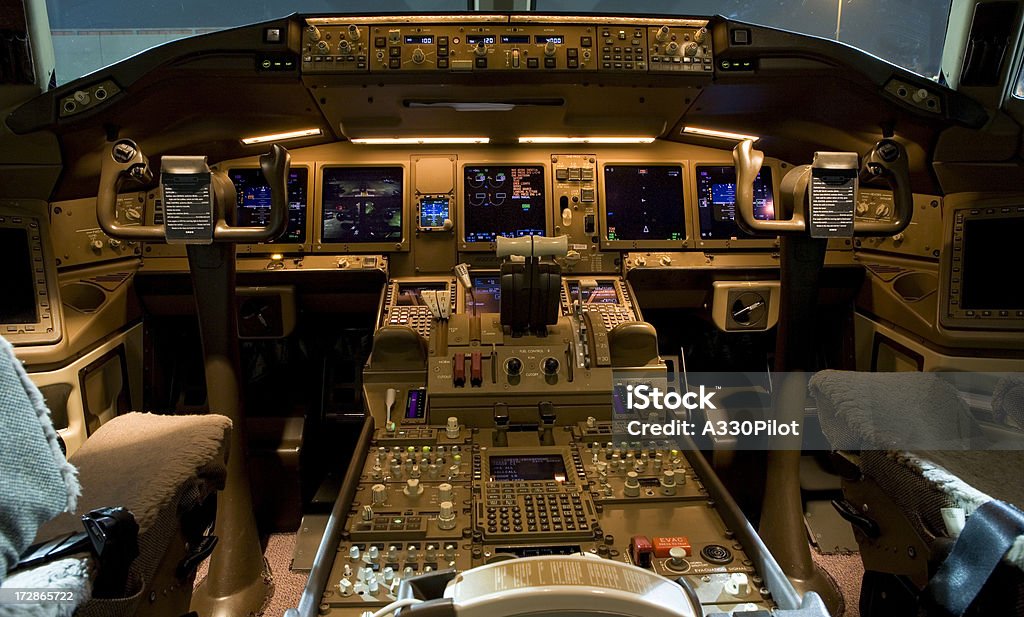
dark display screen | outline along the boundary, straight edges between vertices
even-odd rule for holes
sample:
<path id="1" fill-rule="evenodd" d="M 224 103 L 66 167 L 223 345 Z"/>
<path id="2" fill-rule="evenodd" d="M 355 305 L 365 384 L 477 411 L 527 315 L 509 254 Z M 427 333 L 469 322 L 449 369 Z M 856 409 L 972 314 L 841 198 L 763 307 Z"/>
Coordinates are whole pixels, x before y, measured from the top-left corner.
<path id="1" fill-rule="evenodd" d="M 237 196 L 237 224 L 241 226 L 263 226 L 267 223 L 271 206 L 271 193 L 260 169 L 231 169 L 228 174 L 235 187 Z M 304 243 L 306 238 L 306 226 L 308 170 L 304 168 L 294 168 L 290 170 L 287 187 L 289 206 L 287 229 L 285 233 L 274 242 L 280 243 Z"/>
<path id="2" fill-rule="evenodd" d="M 434 37 L 431 35 L 417 35 L 413 36 L 407 35 L 404 39 L 405 44 L 411 44 L 430 45 L 434 43 Z"/>
<path id="3" fill-rule="evenodd" d="M 560 35 L 536 35 L 535 38 L 535 42 L 539 44 L 544 44 L 550 42 L 554 44 L 564 44 L 565 40 L 564 36 Z"/>
<path id="4" fill-rule="evenodd" d="M 474 289 L 470 299 L 471 304 L 470 311 L 471 315 L 474 307 L 476 314 L 491 313 L 496 313 L 500 312 L 500 304 L 501 292 L 500 277 L 496 276 L 483 276 L 479 277 L 472 277 Z"/>
<path id="5" fill-rule="evenodd" d="M 566 471 L 563 456 L 555 454 L 543 455 L 489 456 L 489 462 L 490 479 L 494 481 L 526 481 L 547 480 L 566 481 Z"/>
<path id="6" fill-rule="evenodd" d="M 1024 285 L 1007 280 L 1007 269 L 1010 264 L 1010 251 L 1024 236 L 1024 217 L 996 218 L 966 219 L 964 223 L 963 269 L 961 301 L 961 309 L 974 309 L 1017 310 L 1024 309 Z"/>
<path id="7" fill-rule="evenodd" d="M 698 166 L 696 170 L 700 235 L 702 239 L 752 238 L 752 236 L 743 232 L 735 221 L 736 211 L 736 175 L 734 166 Z M 770 167 L 763 167 L 754 182 L 754 217 L 760 220 L 771 220 L 775 218 L 775 208 Z"/>
<path id="8" fill-rule="evenodd" d="M 442 282 L 436 283 L 400 284 L 393 303 L 396 306 L 428 306 L 422 297 L 422 292 L 426 290 L 443 290 L 447 289 L 447 284 Z"/>
<path id="9" fill-rule="evenodd" d="M 527 44 L 531 41 L 529 35 L 501 35 L 501 42 L 504 44 Z"/>
<path id="10" fill-rule="evenodd" d="M 0 323 L 9 324 L 26 324 L 38 322 L 36 302 L 35 278 L 32 265 L 32 258 L 27 230 L 19 228 L 0 228 L 0 263 L 4 263 L 4 276 L 3 291 L 0 295 Z"/>
<path id="11" fill-rule="evenodd" d="M 330 243 L 395 242 L 402 241 L 403 173 L 402 167 L 339 167 L 323 169 L 322 204 L 322 241 Z"/>
<path id="12" fill-rule="evenodd" d="M 530 235 L 545 235 L 546 224 L 544 167 L 540 166 L 466 166 L 464 170 L 465 210 L 464 214 L 465 242 L 494 242 L 497 236 L 518 237 Z"/>
<path id="13" fill-rule="evenodd" d="M 682 169 L 678 166 L 661 166 L 609 165 L 604 168 L 606 212 L 606 236 L 608 240 L 642 241 L 647 240 L 682 240 L 686 237 L 685 226 Z"/>
<path id="14" fill-rule="evenodd" d="M 570 303 L 576 300 L 580 300 L 583 305 L 592 304 L 619 304 L 619 300 L 614 281 L 603 280 L 597 281 L 595 285 L 581 285 L 580 281 L 573 280 L 568 282 L 569 298 Z"/>
<path id="15" fill-rule="evenodd" d="M 491 45 L 495 44 L 495 37 L 492 35 L 468 35 L 467 38 L 467 43 L 470 45 L 477 45 L 481 43 L 487 45 Z"/>

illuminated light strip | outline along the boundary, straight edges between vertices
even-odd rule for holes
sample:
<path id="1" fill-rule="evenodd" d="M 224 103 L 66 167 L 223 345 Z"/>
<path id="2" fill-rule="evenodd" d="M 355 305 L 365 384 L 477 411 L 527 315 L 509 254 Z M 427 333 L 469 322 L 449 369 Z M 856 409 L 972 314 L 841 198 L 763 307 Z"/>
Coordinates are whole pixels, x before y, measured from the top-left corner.
<path id="1" fill-rule="evenodd" d="M 632 136 L 618 137 L 604 137 L 600 136 L 584 137 L 533 136 L 526 136 L 524 137 L 519 137 L 519 143 L 524 144 L 649 144 L 655 141 L 655 137 Z"/>
<path id="2" fill-rule="evenodd" d="M 443 144 L 488 144 L 491 138 L 483 137 L 410 137 L 408 138 L 353 138 L 349 141 L 354 144 L 375 145 L 420 145 Z"/>
<path id="3" fill-rule="evenodd" d="M 306 129 L 280 133 L 243 138 L 241 141 L 247 145 L 251 145 L 299 138 L 321 136 L 323 131 L 319 128 Z"/>
<path id="4" fill-rule="evenodd" d="M 736 133 L 718 130 L 686 126 L 683 130 L 683 134 L 688 134 L 737 141 L 751 140 L 755 141 L 759 140 L 759 136 Z"/>

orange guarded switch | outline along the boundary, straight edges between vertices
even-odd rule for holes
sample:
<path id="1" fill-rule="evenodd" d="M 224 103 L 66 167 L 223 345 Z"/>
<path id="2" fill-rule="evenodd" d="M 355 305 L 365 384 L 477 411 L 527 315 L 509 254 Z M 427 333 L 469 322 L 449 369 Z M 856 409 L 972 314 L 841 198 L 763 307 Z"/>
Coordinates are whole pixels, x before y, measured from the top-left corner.
<path id="1" fill-rule="evenodd" d="M 654 550 L 655 556 L 659 558 L 668 558 L 671 549 L 677 547 L 683 548 L 686 552 L 686 556 L 692 556 L 692 549 L 689 539 L 685 536 L 674 536 L 670 537 L 655 537 L 652 542 Z"/>

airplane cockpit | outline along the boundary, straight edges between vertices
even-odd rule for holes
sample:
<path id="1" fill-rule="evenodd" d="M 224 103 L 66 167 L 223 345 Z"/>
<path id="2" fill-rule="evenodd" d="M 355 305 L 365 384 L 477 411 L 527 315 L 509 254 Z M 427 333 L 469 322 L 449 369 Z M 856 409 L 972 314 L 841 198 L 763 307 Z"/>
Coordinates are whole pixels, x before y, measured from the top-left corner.
<path id="1" fill-rule="evenodd" d="M 645 616 L 686 617 L 1024 616 L 1024 292 L 1015 245 L 1024 237 L 1024 2 L 1003 0 L 775 2 L 501 0 L 353 3 L 125 3 L 113 0 L 18 0 L 0 27 L 0 424 L 0 614 L 189 617 Z"/>

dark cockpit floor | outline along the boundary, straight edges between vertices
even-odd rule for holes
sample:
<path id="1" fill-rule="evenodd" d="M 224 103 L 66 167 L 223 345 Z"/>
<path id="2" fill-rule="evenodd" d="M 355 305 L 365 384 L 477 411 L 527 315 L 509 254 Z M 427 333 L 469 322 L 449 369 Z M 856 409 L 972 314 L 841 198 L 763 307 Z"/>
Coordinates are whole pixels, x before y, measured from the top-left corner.
<path id="1" fill-rule="evenodd" d="M 307 572 L 294 572 L 290 569 L 296 541 L 296 533 L 282 533 L 269 535 L 263 555 L 269 566 L 273 582 L 272 595 L 262 613 L 262 617 L 282 617 L 286 609 L 297 607 L 308 577 Z M 195 581 L 196 588 L 206 578 L 209 559 L 200 565 Z"/>
<path id="2" fill-rule="evenodd" d="M 845 609 L 841 615 L 835 615 L 832 617 L 859 617 L 859 602 L 862 579 L 864 571 L 860 555 L 856 553 L 844 554 L 822 554 L 812 546 L 811 550 L 812 558 L 829 576 L 838 588 L 843 598 Z"/>

